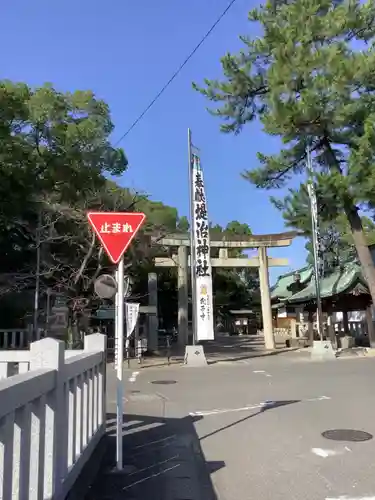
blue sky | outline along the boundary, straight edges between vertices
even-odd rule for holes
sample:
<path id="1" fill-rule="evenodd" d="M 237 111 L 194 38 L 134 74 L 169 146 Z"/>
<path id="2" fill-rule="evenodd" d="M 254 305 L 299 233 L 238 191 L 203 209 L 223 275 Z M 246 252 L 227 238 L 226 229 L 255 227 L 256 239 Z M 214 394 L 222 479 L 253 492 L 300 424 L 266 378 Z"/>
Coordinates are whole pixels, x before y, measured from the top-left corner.
<path id="1" fill-rule="evenodd" d="M 110 105 L 115 126 L 114 141 L 121 136 L 200 40 L 229 2 L 225 0 L 183 0 L 91 1 L 87 0 L 56 2 L 41 0 L 34 2 L 4 0 L 2 8 L 0 42 L 2 47 L 0 77 L 25 82 L 33 86 L 51 81 L 58 90 L 90 89 Z M 132 165 L 119 184 L 145 191 L 153 199 L 178 208 L 181 215 L 188 213 L 187 154 L 187 128 L 191 127 L 194 144 L 200 148 L 205 177 L 209 214 L 212 221 L 223 225 L 232 220 L 248 223 L 254 234 L 260 234 L 284 231 L 281 214 L 274 209 L 269 201 L 270 192 L 258 190 L 240 177 L 241 171 L 257 166 L 256 152 L 275 153 L 279 146 L 278 142 L 264 134 L 258 124 L 250 124 L 239 137 L 224 135 L 219 132 L 219 121 L 206 112 L 207 101 L 192 89 L 191 82 L 221 76 L 220 57 L 227 52 L 237 51 L 242 46 L 237 36 L 244 34 L 256 35 L 247 20 L 247 12 L 257 4 L 253 1 L 237 0 L 223 20 L 165 93 L 122 143 Z M 291 247 L 272 251 L 271 255 L 290 258 L 290 268 L 273 268 L 270 281 L 274 282 L 277 275 L 305 264 L 304 240 L 298 238 Z"/>

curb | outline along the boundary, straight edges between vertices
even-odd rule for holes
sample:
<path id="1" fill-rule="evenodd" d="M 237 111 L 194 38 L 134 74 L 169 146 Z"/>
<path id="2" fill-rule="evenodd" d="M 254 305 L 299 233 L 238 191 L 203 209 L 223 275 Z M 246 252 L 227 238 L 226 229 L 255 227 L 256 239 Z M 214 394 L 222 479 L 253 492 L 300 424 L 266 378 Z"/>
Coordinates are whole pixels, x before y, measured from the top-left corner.
<path id="1" fill-rule="evenodd" d="M 218 363 L 238 361 L 242 361 L 248 359 L 271 356 L 289 352 L 294 352 L 302 349 L 298 346 L 294 347 L 286 348 L 281 348 L 269 351 L 252 352 L 251 354 L 244 354 L 239 356 L 229 357 L 218 357 L 216 358 L 209 355 L 206 355 L 208 365 L 213 365 Z M 169 364 L 166 358 L 155 359 L 155 363 L 146 364 L 142 365 L 137 363 L 136 366 L 139 370 L 172 366 L 176 367 L 179 366 L 184 366 L 184 359 L 175 359 L 172 357 Z M 134 364 L 130 364 L 130 369 L 134 368 Z"/>
<path id="2" fill-rule="evenodd" d="M 283 348 L 270 351 L 257 353 L 253 353 L 249 355 L 245 355 L 236 357 L 226 358 L 220 358 L 212 360 L 213 359 L 208 358 L 208 365 L 213 364 L 220 363 L 228 361 L 228 362 L 239 361 L 255 358 L 273 356 L 288 352 L 292 352 L 300 350 L 300 347 L 293 347 L 291 348 Z"/>

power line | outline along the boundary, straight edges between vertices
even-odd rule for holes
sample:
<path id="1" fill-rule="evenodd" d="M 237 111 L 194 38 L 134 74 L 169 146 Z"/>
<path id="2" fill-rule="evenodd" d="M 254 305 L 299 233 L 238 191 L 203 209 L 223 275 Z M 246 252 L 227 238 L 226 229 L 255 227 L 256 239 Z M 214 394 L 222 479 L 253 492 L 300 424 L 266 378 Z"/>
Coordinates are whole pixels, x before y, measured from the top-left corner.
<path id="1" fill-rule="evenodd" d="M 127 130 L 116 142 L 114 146 L 116 147 L 135 127 L 143 118 L 145 115 L 157 101 L 167 89 L 194 55 L 199 49 L 224 17 L 236 1 L 237 0 L 231 0 L 229 4 L 220 15 L 211 27 L 206 33 L 200 41 L 186 58 L 180 65 L 173 75 L 164 85 L 161 89 Z"/>

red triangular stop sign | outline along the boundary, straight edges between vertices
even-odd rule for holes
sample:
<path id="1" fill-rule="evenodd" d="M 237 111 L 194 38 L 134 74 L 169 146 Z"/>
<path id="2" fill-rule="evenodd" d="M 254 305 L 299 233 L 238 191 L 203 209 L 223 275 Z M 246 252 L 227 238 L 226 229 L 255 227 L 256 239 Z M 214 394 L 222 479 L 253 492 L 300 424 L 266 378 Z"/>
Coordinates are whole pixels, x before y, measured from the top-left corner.
<path id="1" fill-rule="evenodd" d="M 87 212 L 88 219 L 110 259 L 114 264 L 118 263 L 145 219 L 145 213 L 109 212 Z"/>

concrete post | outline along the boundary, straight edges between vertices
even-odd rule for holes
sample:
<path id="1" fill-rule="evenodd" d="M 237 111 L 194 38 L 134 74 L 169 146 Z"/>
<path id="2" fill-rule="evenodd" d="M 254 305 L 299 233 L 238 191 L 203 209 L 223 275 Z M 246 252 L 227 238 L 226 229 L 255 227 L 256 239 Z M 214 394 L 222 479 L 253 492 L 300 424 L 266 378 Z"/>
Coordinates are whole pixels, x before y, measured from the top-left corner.
<path id="1" fill-rule="evenodd" d="M 327 329 L 328 337 L 332 344 L 332 346 L 336 346 L 337 349 L 339 347 L 335 332 L 333 319 L 334 313 L 330 308 L 327 313 Z"/>
<path id="2" fill-rule="evenodd" d="M 158 328 L 159 324 L 158 317 L 158 313 L 154 314 L 148 314 L 147 320 L 148 340 L 148 345 L 147 349 L 152 352 L 158 350 Z M 156 312 L 158 307 L 157 278 L 157 273 L 148 273 L 148 304 L 151 306 L 156 306 Z"/>
<path id="3" fill-rule="evenodd" d="M 343 325 L 344 335 L 348 335 L 350 334 L 349 325 L 348 316 L 348 312 L 346 311 L 342 311 L 343 319 Z"/>
<path id="4" fill-rule="evenodd" d="M 368 305 L 366 309 L 366 319 L 369 342 L 371 348 L 375 348 L 375 330 L 373 320 L 373 316 L 372 305 Z"/>
<path id="5" fill-rule="evenodd" d="M 100 334 L 101 333 L 96 333 L 94 334 L 86 335 L 84 338 L 84 350 L 87 351 L 100 351 L 104 353 L 105 354 L 107 346 L 106 347 L 107 339 L 106 335 Z"/>
<path id="6" fill-rule="evenodd" d="M 188 339 L 188 260 L 187 247 L 182 245 L 178 247 L 178 345 L 183 348 L 186 346 Z"/>
<path id="7" fill-rule="evenodd" d="M 311 345 L 312 346 L 314 342 L 314 337 L 313 318 L 313 313 L 312 311 L 308 311 L 308 331 L 309 345 Z"/>
<path id="8" fill-rule="evenodd" d="M 297 332 L 297 322 L 296 318 L 291 318 L 290 322 L 291 336 L 294 339 L 298 337 Z"/>
<path id="9" fill-rule="evenodd" d="M 99 351 L 103 352 L 103 361 L 100 367 L 99 376 L 98 380 L 102 379 L 102 383 L 98 382 L 98 405 L 100 413 L 98 421 L 103 425 L 102 430 L 103 434 L 105 432 L 104 425 L 106 418 L 106 392 L 107 382 L 106 375 L 107 353 L 107 336 L 102 334 L 93 334 L 84 336 L 84 351 Z"/>
<path id="10" fill-rule="evenodd" d="M 228 259 L 229 255 L 228 254 L 228 249 L 226 248 L 220 248 L 219 251 L 219 259 Z"/>
<path id="11" fill-rule="evenodd" d="M 263 326 L 265 345 L 265 349 L 275 349 L 275 343 L 273 331 L 272 317 L 271 302 L 269 282 L 268 266 L 267 247 L 259 247 L 258 251 L 259 259 L 259 270 L 260 284 L 261 300 L 262 310 Z"/>
<path id="12" fill-rule="evenodd" d="M 43 474 L 44 486 L 43 490 L 45 498 L 59 497 L 63 478 L 67 468 L 67 427 L 64 418 L 64 385 L 63 381 L 64 369 L 64 357 L 65 347 L 63 341 L 47 338 L 30 344 L 30 371 L 47 368 L 56 370 L 56 384 L 55 388 L 47 397 L 47 402 L 45 416 L 45 432 L 44 469 Z"/>

